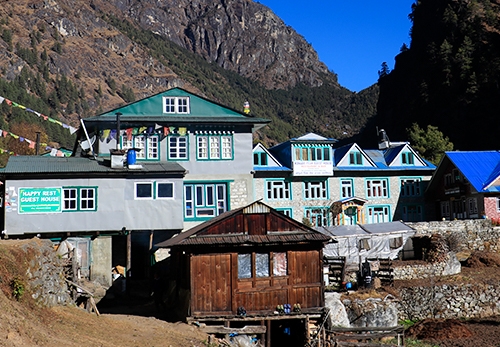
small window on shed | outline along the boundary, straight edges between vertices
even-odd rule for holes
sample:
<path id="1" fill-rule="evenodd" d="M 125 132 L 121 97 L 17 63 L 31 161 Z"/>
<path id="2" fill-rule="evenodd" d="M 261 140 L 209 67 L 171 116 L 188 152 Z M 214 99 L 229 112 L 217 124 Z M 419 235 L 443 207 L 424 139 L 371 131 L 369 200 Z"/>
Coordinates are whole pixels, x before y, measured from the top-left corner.
<path id="1" fill-rule="evenodd" d="M 389 241 L 389 246 L 391 249 L 395 249 L 399 248 L 403 246 L 403 238 L 401 237 L 398 237 L 394 238 L 390 238 Z"/>
<path id="2" fill-rule="evenodd" d="M 238 254 L 238 278 L 242 279 L 243 278 L 251 278 L 251 254 Z"/>
<path id="3" fill-rule="evenodd" d="M 286 276 L 287 274 L 287 259 L 286 252 L 275 252 L 273 255 L 273 276 Z"/>
<path id="4" fill-rule="evenodd" d="M 359 240 L 359 249 L 362 250 L 370 250 L 371 248 L 370 243 L 370 239 L 368 238 L 364 238 Z"/>
<path id="5" fill-rule="evenodd" d="M 256 256 L 256 277 L 269 277 L 269 254 L 263 254 L 257 253 Z"/>

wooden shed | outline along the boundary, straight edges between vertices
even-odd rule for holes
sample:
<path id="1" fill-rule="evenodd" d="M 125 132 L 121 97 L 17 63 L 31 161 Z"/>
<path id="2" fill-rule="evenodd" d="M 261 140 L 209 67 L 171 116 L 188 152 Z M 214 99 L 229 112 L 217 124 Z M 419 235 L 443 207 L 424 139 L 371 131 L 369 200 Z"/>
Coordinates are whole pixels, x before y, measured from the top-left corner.
<path id="1" fill-rule="evenodd" d="M 171 280 L 175 283 L 171 292 L 176 297 L 177 309 L 181 318 L 189 322 L 204 322 L 207 332 L 213 333 L 236 332 L 249 332 L 257 334 L 265 346 L 278 345 L 278 340 L 289 346 L 304 346 L 309 337 L 308 328 L 311 318 L 319 320 L 324 312 L 324 293 L 322 251 L 324 245 L 330 238 L 268 206 L 258 201 L 244 207 L 229 211 L 157 245 L 159 247 L 170 248 Z M 285 311 L 280 310 L 282 304 Z"/>

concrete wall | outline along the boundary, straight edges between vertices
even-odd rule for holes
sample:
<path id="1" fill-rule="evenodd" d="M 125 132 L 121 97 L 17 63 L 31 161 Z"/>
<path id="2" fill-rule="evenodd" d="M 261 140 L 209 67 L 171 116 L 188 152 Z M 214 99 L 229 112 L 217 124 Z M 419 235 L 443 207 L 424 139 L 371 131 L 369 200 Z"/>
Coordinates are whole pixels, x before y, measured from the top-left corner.
<path id="1" fill-rule="evenodd" d="M 10 208 L 6 208 L 5 217 L 5 227 L 7 234 L 13 235 L 20 234 L 56 232 L 120 231 L 124 226 L 127 230 L 182 229 L 183 225 L 183 190 L 182 179 L 85 179 L 49 179 L 43 180 L 26 180 L 22 181 L 10 180 L 5 182 L 5 188 L 9 195 L 10 202 L 6 197 L 6 202 L 10 204 Z M 12 191 L 18 195 L 19 188 L 68 187 L 97 187 L 97 211 L 75 212 L 19 214 L 17 209 L 18 203 Z M 134 182 L 174 182 L 174 199 L 160 199 L 140 200 L 134 199 Z"/>
<path id="2" fill-rule="evenodd" d="M 91 253 L 90 276 L 90 281 L 95 281 L 101 284 L 101 285 L 109 287 L 112 283 L 111 268 L 112 270 L 112 238 L 109 236 L 101 236 L 91 241 Z"/>

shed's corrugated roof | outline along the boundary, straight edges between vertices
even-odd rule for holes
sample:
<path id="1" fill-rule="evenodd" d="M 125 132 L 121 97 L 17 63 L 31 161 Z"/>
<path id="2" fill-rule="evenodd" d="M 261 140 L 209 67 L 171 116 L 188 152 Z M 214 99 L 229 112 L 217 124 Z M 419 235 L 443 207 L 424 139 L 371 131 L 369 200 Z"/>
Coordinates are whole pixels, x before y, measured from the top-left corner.
<path id="1" fill-rule="evenodd" d="M 184 173 L 185 169 L 177 163 L 168 162 L 146 163 L 138 163 L 143 167 L 140 169 L 130 169 L 126 166 L 122 169 L 114 169 L 109 166 L 109 161 L 105 161 L 101 159 L 96 160 L 88 158 L 78 157 L 57 157 L 35 156 L 11 156 L 5 168 L 2 173 L 7 174 L 36 174 L 73 173 L 121 173 L 125 172 L 136 173 L 151 173 L 155 172 Z"/>

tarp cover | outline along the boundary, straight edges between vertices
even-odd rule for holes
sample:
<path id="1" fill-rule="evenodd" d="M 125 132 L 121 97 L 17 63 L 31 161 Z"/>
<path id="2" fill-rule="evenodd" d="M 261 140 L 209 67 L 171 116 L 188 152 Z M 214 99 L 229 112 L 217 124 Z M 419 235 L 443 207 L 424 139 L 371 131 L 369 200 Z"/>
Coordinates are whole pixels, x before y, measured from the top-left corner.
<path id="1" fill-rule="evenodd" d="M 339 243 L 328 243 L 325 247 L 323 251 L 325 257 L 331 257 L 346 256 L 346 265 L 348 269 L 358 268 L 359 263 L 368 258 L 395 259 L 406 243 L 408 239 L 415 235 L 415 230 L 402 222 L 397 222 L 351 225 L 322 227 L 315 228 L 320 232 L 331 237 Z"/>

